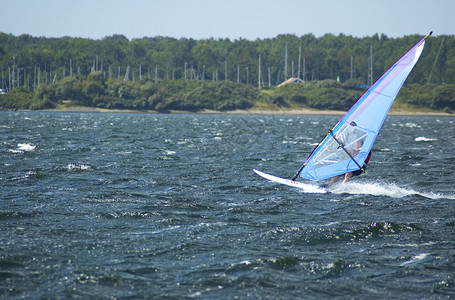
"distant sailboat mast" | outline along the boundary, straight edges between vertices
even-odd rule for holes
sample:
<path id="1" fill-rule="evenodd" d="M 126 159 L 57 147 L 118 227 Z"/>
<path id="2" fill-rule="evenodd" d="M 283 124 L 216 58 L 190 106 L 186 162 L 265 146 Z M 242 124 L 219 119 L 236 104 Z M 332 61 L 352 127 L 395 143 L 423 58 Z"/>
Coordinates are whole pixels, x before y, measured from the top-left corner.
<path id="1" fill-rule="evenodd" d="M 298 64 L 298 74 L 297 78 L 300 79 L 300 73 L 301 57 L 301 47 L 299 47 L 299 51 Z"/>
<path id="2" fill-rule="evenodd" d="M 370 55 L 369 60 L 368 78 L 368 86 L 372 86 L 373 84 L 373 60 L 372 49 L 372 45 L 370 45 Z"/>

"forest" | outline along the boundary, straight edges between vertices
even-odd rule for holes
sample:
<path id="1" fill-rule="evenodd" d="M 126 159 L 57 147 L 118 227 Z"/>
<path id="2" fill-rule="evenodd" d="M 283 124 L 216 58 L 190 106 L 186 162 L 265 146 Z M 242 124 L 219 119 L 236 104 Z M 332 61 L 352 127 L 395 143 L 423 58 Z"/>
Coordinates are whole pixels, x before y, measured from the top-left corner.
<path id="1" fill-rule="evenodd" d="M 0 95 L 0 109 L 41 109 L 75 105 L 104 108 L 167 111 L 175 110 L 198 111 L 205 109 L 224 110 L 246 109 L 254 107 L 307 107 L 319 109 L 348 109 L 368 87 L 423 36 L 413 35 L 398 38 L 389 38 L 383 34 L 360 38 L 343 35 L 336 36 L 329 34 L 319 37 L 309 34 L 300 37 L 290 34 L 285 34 L 269 39 L 246 40 L 214 39 L 197 40 L 184 38 L 178 39 L 167 37 L 147 37 L 129 40 L 124 35 L 112 35 L 99 40 L 72 37 L 52 38 L 25 35 L 15 36 L 0 32 L 0 88 L 7 93 Z M 450 112 L 455 111 L 455 36 L 435 36 L 427 39 L 425 48 L 419 61 L 407 80 L 396 101 L 396 105 L 405 108 L 423 108 Z M 300 79 L 301 83 L 276 86 L 292 77 Z"/>

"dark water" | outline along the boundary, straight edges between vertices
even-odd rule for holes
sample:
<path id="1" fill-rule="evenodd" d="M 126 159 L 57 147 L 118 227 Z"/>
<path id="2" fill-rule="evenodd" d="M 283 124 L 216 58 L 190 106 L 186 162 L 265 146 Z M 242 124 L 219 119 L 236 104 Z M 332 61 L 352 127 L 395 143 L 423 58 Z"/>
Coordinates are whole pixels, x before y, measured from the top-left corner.
<path id="1" fill-rule="evenodd" d="M 271 183 L 253 174 L 255 168 L 283 177 L 292 177 L 315 145 L 340 116 L 174 115 L 129 114 L 0 112 L 0 298 L 165 298 L 242 299 L 353 298 L 434 299 L 455 297 L 455 117 L 388 117 L 375 145 L 367 175 L 329 193 L 314 186 L 314 193 L 304 193 L 299 190 Z"/>

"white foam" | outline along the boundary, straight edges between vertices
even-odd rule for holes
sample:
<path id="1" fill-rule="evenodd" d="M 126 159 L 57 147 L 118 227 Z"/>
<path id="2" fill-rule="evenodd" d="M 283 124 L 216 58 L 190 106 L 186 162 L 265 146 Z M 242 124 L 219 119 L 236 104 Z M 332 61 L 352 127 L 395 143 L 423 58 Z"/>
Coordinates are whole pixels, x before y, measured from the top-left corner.
<path id="1" fill-rule="evenodd" d="M 329 192 L 324 188 L 314 184 L 308 184 L 300 182 L 299 181 L 299 185 L 295 187 L 297 188 L 305 193 L 314 194 L 321 194 Z"/>
<path id="2" fill-rule="evenodd" d="M 398 125 L 402 127 L 415 128 L 421 128 L 421 126 L 420 126 L 415 123 L 414 123 L 409 122 L 404 124 L 400 124 Z"/>
<path id="3" fill-rule="evenodd" d="M 421 166 L 423 165 L 420 163 L 412 163 L 414 164 L 410 164 L 410 166 L 416 167 Z"/>
<path id="4" fill-rule="evenodd" d="M 33 151 L 36 147 L 36 146 L 29 144 L 23 144 L 21 143 L 17 145 L 19 151 Z"/>
<path id="5" fill-rule="evenodd" d="M 304 189 L 305 193 L 327 193 L 327 191 L 326 189 L 316 185 L 310 184 L 305 184 Z"/>
<path id="6" fill-rule="evenodd" d="M 14 153 L 22 153 L 25 152 L 21 150 L 9 149 L 9 152 Z"/>
<path id="7" fill-rule="evenodd" d="M 455 200 L 455 195 L 444 195 L 437 193 L 429 192 L 431 193 L 421 192 L 417 191 L 413 189 L 404 188 L 400 187 L 395 184 L 377 183 L 369 183 L 349 182 L 345 184 L 338 184 L 332 187 L 329 191 L 335 194 L 344 194 L 342 193 L 357 195 L 361 194 L 365 195 L 382 196 L 386 196 L 394 198 L 400 198 L 413 195 L 418 195 L 426 198 L 433 199 L 451 199 Z"/>
<path id="8" fill-rule="evenodd" d="M 91 169 L 91 166 L 89 165 L 75 163 L 71 163 L 67 165 L 68 170 L 87 170 Z"/>
<path id="9" fill-rule="evenodd" d="M 421 253 L 413 257 L 408 261 L 407 261 L 403 263 L 399 265 L 401 266 L 405 266 L 413 264 L 418 262 L 426 258 L 429 254 L 427 253 Z"/>
<path id="10" fill-rule="evenodd" d="M 418 142 L 424 142 L 433 141 L 437 141 L 437 139 L 435 138 L 419 137 L 415 138 L 415 141 Z"/>

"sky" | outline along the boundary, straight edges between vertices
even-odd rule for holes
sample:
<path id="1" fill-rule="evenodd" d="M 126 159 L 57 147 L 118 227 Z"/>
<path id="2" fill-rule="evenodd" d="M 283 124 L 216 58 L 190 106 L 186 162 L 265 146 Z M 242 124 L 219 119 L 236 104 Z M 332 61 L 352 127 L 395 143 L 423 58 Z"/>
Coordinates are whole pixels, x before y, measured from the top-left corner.
<path id="1" fill-rule="evenodd" d="M 294 34 L 298 36 L 312 34 L 318 37 L 328 33 L 336 35 L 341 34 L 357 37 L 371 36 L 377 34 L 395 38 L 414 34 L 425 35 L 431 31 L 436 35 L 455 35 L 455 0 L 126 0 L 0 0 L 0 32 L 17 36 L 24 34 L 40 37 L 61 37 L 65 36 L 98 39 L 116 34 L 124 35 L 129 39 L 160 36 L 178 38 L 207 39 L 211 38 L 236 40 L 240 38 L 250 40 L 273 38 L 280 34 Z"/>

